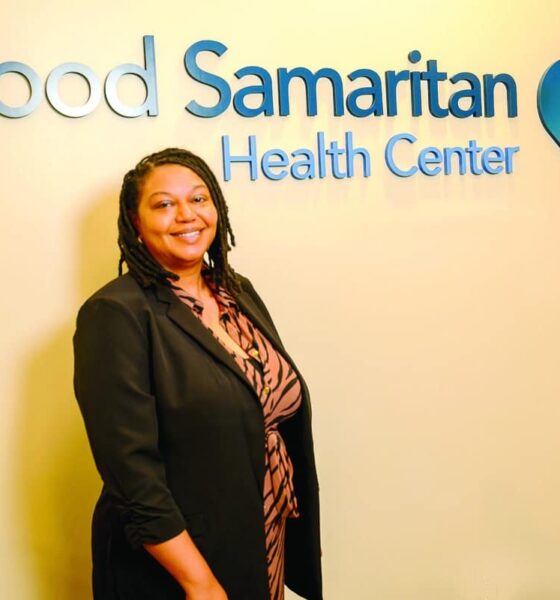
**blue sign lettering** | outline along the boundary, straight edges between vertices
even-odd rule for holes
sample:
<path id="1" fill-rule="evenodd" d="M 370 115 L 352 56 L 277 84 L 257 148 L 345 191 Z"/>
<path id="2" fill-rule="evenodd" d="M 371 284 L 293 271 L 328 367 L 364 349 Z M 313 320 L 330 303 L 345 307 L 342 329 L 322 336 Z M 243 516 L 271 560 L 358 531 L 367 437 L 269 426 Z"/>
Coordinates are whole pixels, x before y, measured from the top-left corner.
<path id="1" fill-rule="evenodd" d="M 294 80 L 301 80 L 305 89 L 305 115 L 315 117 L 318 113 L 317 87 L 320 80 L 329 81 L 331 90 L 331 111 L 334 116 L 344 116 L 346 109 L 351 116 L 360 117 L 387 115 L 396 116 L 399 112 L 398 90 L 400 85 L 405 85 L 410 94 L 410 111 L 412 116 L 418 117 L 423 115 L 423 93 L 427 94 L 427 103 L 430 114 L 437 118 L 445 118 L 450 114 L 456 118 L 479 117 L 493 117 L 495 113 L 495 90 L 498 84 L 506 91 L 507 117 L 512 118 L 517 116 L 517 90 L 515 81 L 511 75 L 503 73 L 497 75 L 485 74 L 481 80 L 471 72 L 460 72 L 448 78 L 448 73 L 439 70 L 437 60 L 427 60 L 425 70 L 385 71 L 383 79 L 376 71 L 365 68 L 356 69 L 346 76 L 350 82 L 364 78 L 369 85 L 345 92 L 341 74 L 333 68 L 323 67 L 314 72 L 302 65 L 289 70 L 283 67 L 277 68 L 275 78 L 264 67 L 248 66 L 238 69 L 234 74 L 239 81 L 247 77 L 258 77 L 259 85 L 247 85 L 234 92 L 226 79 L 198 66 L 199 53 L 209 52 L 221 58 L 228 48 L 219 41 L 205 40 L 195 43 L 187 49 L 184 59 L 186 72 L 194 80 L 215 90 L 218 94 L 218 102 L 212 106 L 205 106 L 192 99 L 184 108 L 194 115 L 201 117 L 216 117 L 224 113 L 233 101 L 235 111 L 242 117 L 268 116 L 288 116 L 291 112 L 290 91 Z M 447 82 L 452 85 L 467 83 L 468 88 L 452 91 L 446 102 L 443 98 L 442 84 Z M 414 50 L 408 54 L 408 61 L 416 65 L 422 58 L 420 51 Z M 246 106 L 246 98 L 256 94 L 261 103 L 255 107 Z M 273 81 L 277 82 L 277 90 L 273 89 Z"/>
<path id="2" fill-rule="evenodd" d="M 309 148 L 299 148 L 289 153 L 281 148 L 273 148 L 265 151 L 259 159 L 256 136 L 252 135 L 248 136 L 248 154 L 232 155 L 229 135 L 222 136 L 223 167 L 224 181 L 232 180 L 232 172 L 231 168 L 233 163 L 246 163 L 249 167 L 249 174 L 251 181 L 259 178 L 259 166 L 262 173 L 268 180 L 282 180 L 288 175 L 297 180 L 320 178 L 324 178 L 329 174 L 338 179 L 354 177 L 354 164 L 357 158 L 361 160 L 363 177 L 371 176 L 371 161 L 369 151 L 362 147 L 354 147 L 352 132 L 346 132 L 344 142 L 341 146 L 336 139 L 326 144 L 324 132 L 320 131 L 316 136 L 316 150 Z"/>
<path id="3" fill-rule="evenodd" d="M 421 149 L 418 153 L 415 164 L 404 166 L 399 166 L 394 158 L 395 148 L 399 142 L 404 141 L 413 145 L 418 139 L 412 134 L 408 133 L 400 133 L 391 137 L 385 148 L 385 161 L 387 166 L 392 173 L 401 177 L 409 177 L 414 175 L 419 171 L 425 175 L 430 176 L 438 175 L 443 172 L 447 176 L 457 171 L 461 176 L 468 172 L 475 175 L 487 174 L 494 175 L 502 173 L 510 174 L 513 169 L 513 156 L 520 150 L 519 146 L 501 148 L 496 146 L 491 146 L 485 149 L 479 146 L 475 140 L 470 140 L 467 147 L 448 147 L 440 148 L 429 146 Z"/>

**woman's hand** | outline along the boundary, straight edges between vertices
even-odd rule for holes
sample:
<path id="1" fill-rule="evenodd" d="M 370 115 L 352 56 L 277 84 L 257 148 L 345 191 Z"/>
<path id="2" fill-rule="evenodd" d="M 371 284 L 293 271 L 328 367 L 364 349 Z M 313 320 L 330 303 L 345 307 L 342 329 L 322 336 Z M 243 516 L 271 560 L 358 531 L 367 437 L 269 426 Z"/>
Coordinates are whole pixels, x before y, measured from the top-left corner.
<path id="1" fill-rule="evenodd" d="M 186 600 L 228 600 L 225 592 L 191 538 L 185 530 L 173 538 L 161 543 L 144 545 L 145 549 L 177 580 L 186 594 Z"/>
<path id="2" fill-rule="evenodd" d="M 186 592 L 186 600 L 228 600 L 227 596 L 224 590 L 217 580 L 214 577 L 206 583 L 203 584 L 199 583 L 187 586 L 185 590 Z"/>

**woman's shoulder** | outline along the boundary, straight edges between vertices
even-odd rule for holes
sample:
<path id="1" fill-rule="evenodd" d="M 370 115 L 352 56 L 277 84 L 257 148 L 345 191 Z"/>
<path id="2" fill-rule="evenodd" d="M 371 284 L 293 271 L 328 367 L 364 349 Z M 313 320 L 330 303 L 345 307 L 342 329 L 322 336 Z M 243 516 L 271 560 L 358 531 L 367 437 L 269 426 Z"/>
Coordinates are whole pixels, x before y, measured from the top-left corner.
<path id="1" fill-rule="evenodd" d="M 252 287 L 252 285 L 249 279 L 245 276 L 237 272 L 235 274 L 240 285 L 243 290 L 247 289 L 248 287 Z"/>
<path id="2" fill-rule="evenodd" d="M 253 302 L 265 315 L 272 324 L 273 322 L 268 309 L 263 300 L 259 294 L 255 289 L 251 281 L 246 277 L 237 273 L 236 274 L 240 283 L 242 295 L 248 296 Z"/>
<path id="3" fill-rule="evenodd" d="M 252 300 L 258 304 L 264 304 L 261 298 L 255 289 L 250 279 L 243 275 L 236 273 L 237 278 L 240 286 L 241 295 L 246 295 L 253 299 Z"/>
<path id="4" fill-rule="evenodd" d="M 243 275 L 238 272 L 235 273 L 235 274 L 241 287 L 242 291 L 250 293 L 254 293 L 255 289 L 250 279 L 247 277 Z"/>
<path id="5" fill-rule="evenodd" d="M 105 302 L 123 305 L 129 307 L 146 304 L 147 289 L 143 288 L 134 278 L 130 273 L 119 276 L 105 284 L 84 301 L 83 306 Z"/>

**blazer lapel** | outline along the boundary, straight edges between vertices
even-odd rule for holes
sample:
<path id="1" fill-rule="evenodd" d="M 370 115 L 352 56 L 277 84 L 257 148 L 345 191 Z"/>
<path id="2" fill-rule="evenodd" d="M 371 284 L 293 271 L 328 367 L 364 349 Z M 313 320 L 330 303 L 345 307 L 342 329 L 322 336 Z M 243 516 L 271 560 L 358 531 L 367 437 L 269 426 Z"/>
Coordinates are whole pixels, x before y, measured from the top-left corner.
<path id="1" fill-rule="evenodd" d="M 158 300 L 168 304 L 167 314 L 170 319 L 184 331 L 199 342 L 201 346 L 239 377 L 257 398 L 255 390 L 237 364 L 235 360 L 214 337 L 210 331 L 194 316 L 189 308 L 185 306 L 169 287 L 158 284 L 155 289 Z M 304 381 L 295 364 L 284 348 L 281 341 L 270 322 L 258 307 L 248 292 L 243 289 L 236 299 L 240 308 L 260 331 L 264 334 L 280 354 L 284 357 L 297 373 L 303 386 L 304 394 L 308 402 L 308 392 Z"/>
<path id="2" fill-rule="evenodd" d="M 249 292 L 243 290 L 236 299 L 240 308 L 243 311 L 268 339 L 278 352 L 283 356 L 296 372 L 300 380 L 305 401 L 306 408 L 310 413 L 309 392 L 306 383 L 298 368 L 284 347 L 270 320 L 266 317 L 258 307 L 252 298 Z"/>
<path id="3" fill-rule="evenodd" d="M 193 315 L 190 309 L 183 304 L 170 288 L 158 285 L 156 288 L 156 295 L 159 301 L 163 302 L 168 304 L 167 315 L 171 320 L 190 336 L 194 338 L 200 345 L 239 377 L 250 389 L 254 393 L 254 389 L 234 359 L 214 337 L 212 333 L 203 325 L 197 317 Z"/>

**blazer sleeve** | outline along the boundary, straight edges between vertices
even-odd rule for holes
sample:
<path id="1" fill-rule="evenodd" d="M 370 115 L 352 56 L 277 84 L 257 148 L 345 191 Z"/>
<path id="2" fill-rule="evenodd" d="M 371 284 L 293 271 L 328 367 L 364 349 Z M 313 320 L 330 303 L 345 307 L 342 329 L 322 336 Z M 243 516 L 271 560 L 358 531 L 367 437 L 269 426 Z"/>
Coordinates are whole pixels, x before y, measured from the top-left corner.
<path id="1" fill-rule="evenodd" d="M 108 492 L 119 509 L 127 538 L 134 548 L 146 543 L 159 543 L 175 536 L 185 529 L 184 519 L 166 484 L 165 468 L 158 446 L 158 423 L 155 398 L 150 391 L 150 353 L 147 327 L 127 306 L 112 299 L 96 298 L 89 300 L 79 311 L 74 339 L 74 354 L 75 360 L 74 385 L 76 397 L 82 413 L 97 468 Z"/>

